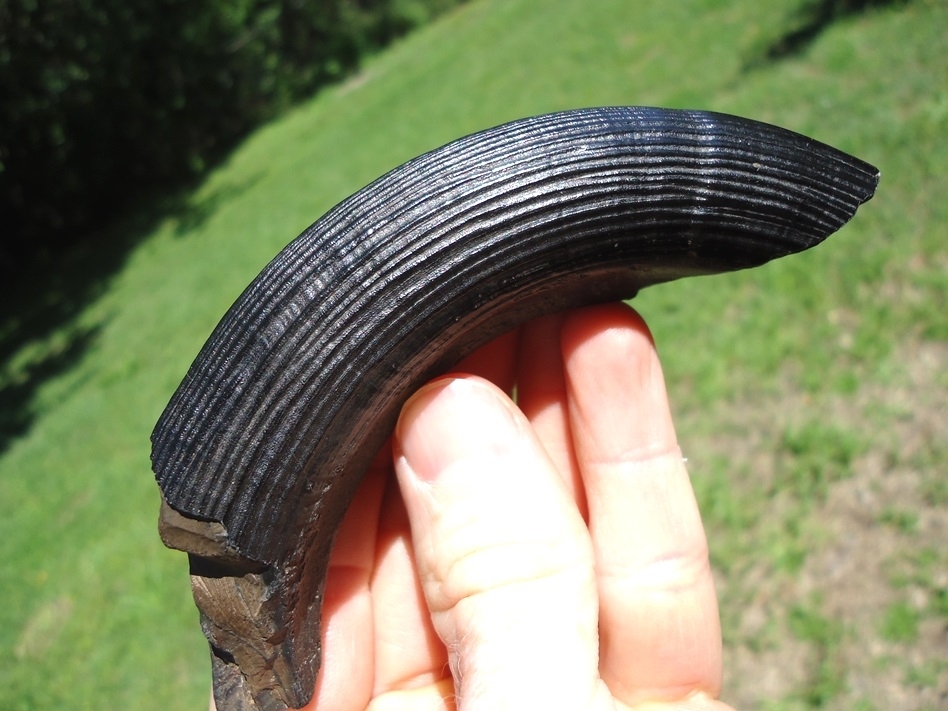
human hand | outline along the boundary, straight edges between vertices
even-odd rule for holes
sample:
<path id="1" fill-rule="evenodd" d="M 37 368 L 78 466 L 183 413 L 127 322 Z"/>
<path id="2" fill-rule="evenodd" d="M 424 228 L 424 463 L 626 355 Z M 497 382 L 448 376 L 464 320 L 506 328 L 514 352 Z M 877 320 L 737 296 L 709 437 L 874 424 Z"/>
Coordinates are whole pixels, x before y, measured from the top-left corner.
<path id="1" fill-rule="evenodd" d="M 390 711 L 544 709 L 591 711 L 602 709 L 727 709 L 717 698 L 721 674 L 720 625 L 703 528 L 673 428 L 659 362 L 645 323 L 628 307 L 618 303 L 539 319 L 481 350 L 457 369 L 464 374 L 438 379 L 422 388 L 404 407 L 390 452 L 377 457 L 339 530 L 330 563 L 323 608 L 323 660 L 310 708 L 322 711 Z M 506 396 L 516 382 L 518 407 Z"/>

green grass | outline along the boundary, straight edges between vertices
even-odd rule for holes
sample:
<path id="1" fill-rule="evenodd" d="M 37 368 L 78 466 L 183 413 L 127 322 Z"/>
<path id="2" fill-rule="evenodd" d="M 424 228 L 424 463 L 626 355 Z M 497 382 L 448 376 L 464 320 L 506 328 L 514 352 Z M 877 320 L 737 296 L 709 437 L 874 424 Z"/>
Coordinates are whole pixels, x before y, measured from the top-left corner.
<path id="1" fill-rule="evenodd" d="M 148 463 L 150 429 L 205 338 L 237 294 L 282 246 L 332 205 L 394 165 L 463 134 L 525 115 L 579 106 L 625 104 L 702 107 L 773 121 L 850 151 L 882 168 L 880 192 L 851 225 L 813 251 L 754 271 L 654 288 L 636 299 L 659 343 L 684 442 L 712 440 L 724 431 L 728 442 L 748 440 L 742 451 L 708 452 L 692 461 L 717 565 L 738 575 L 761 553 L 778 576 L 798 572 L 824 535 L 811 510 L 835 483 L 847 478 L 857 457 L 891 445 L 884 433 L 900 415 L 878 407 L 867 421 L 836 423 L 826 398 L 845 398 L 902 382 L 912 344 L 948 341 L 948 143 L 948 55 L 944 40 L 948 6 L 932 0 L 850 17 L 830 27 L 799 55 L 748 70 L 749 59 L 786 31 L 800 2 L 726 3 L 710 0 L 652 3 L 641 0 L 480 0 L 466 5 L 369 62 L 360 74 L 256 132 L 197 189 L 144 207 L 110 235 L 115 254 L 73 256 L 71 264 L 109 263 L 104 277 L 75 304 L 61 299 L 58 324 L 19 340 L 16 317 L 0 330 L 6 358 L 0 381 L 18 407 L 2 414 L 17 425 L 0 458 L 0 709 L 196 709 L 205 706 L 209 669 L 181 554 L 163 550 L 155 531 L 158 497 Z M 786 703 L 813 708 L 844 691 L 833 655 Z M 827 615 L 811 603 L 788 610 L 785 622 L 804 639 Z M 759 481 L 753 453 L 772 453 L 776 480 Z M 922 486 L 932 501 L 944 506 L 943 479 L 932 476 Z M 744 593 L 725 589 L 721 608 L 735 619 Z M 921 453 L 929 467 L 944 467 L 944 445 L 935 443 Z M 932 615 L 945 614 L 943 583 L 932 583 Z M 803 413 L 771 412 L 768 403 L 797 402 Z M 782 423 L 772 437 L 760 427 L 773 415 Z M 835 655 L 836 638 L 816 642 Z"/>
<path id="2" fill-rule="evenodd" d="M 865 447 L 852 432 L 841 428 L 832 423 L 810 421 L 801 426 L 786 430 L 779 444 L 779 451 L 783 456 L 778 469 L 775 488 L 782 490 L 790 490 L 803 501 L 818 502 L 826 498 L 830 484 L 848 475 L 851 471 L 853 461 Z"/>
<path id="3" fill-rule="evenodd" d="M 905 601 L 901 601 L 892 604 L 888 607 L 880 624 L 881 636 L 888 641 L 897 642 L 914 642 L 917 638 L 921 613 Z"/>
<path id="4" fill-rule="evenodd" d="M 906 511 L 893 508 L 888 508 L 884 510 L 879 518 L 880 523 L 892 526 L 900 531 L 904 533 L 911 533 L 918 527 L 918 514 L 912 511 Z"/>
<path id="5" fill-rule="evenodd" d="M 790 610 L 788 621 L 791 634 L 797 638 L 811 643 L 816 653 L 816 673 L 813 682 L 801 692 L 792 695 L 791 700 L 802 701 L 805 707 L 820 708 L 824 706 L 841 692 L 845 686 L 845 680 L 838 657 L 838 650 L 844 633 L 841 623 L 828 618 L 819 611 L 820 606 L 818 601 L 814 601 L 810 604 L 795 606 Z"/>

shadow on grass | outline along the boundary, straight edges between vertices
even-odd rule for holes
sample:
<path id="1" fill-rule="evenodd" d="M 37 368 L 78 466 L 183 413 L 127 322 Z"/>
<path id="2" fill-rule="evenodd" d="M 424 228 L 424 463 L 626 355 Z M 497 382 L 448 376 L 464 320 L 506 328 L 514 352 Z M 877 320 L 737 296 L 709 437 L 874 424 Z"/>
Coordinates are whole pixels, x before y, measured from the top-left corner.
<path id="1" fill-rule="evenodd" d="M 761 54 L 753 57 L 746 63 L 746 69 L 752 69 L 776 61 L 800 54 L 825 30 L 839 20 L 873 8 L 888 6 L 904 6 L 909 4 L 912 0 L 809 0 L 799 9 L 798 14 L 788 30 L 765 48 Z"/>
<path id="2" fill-rule="evenodd" d="M 94 340 L 101 327 L 95 326 L 77 330 L 71 334 L 62 347 L 49 348 L 48 352 L 26 364 L 22 371 L 5 383 L 0 391 L 0 454 L 2 454 L 13 440 L 27 432 L 32 424 L 35 414 L 32 403 L 36 389 L 47 379 L 67 370 L 78 360 Z"/>
<path id="3" fill-rule="evenodd" d="M 170 194 L 152 196 L 132 206 L 105 228 L 86 236 L 58 252 L 39 256 L 19 271 L 3 275 L 4 286 L 0 293 L 0 456 L 15 439 L 28 433 L 37 415 L 34 403 L 36 393 L 45 382 L 68 371 L 82 359 L 94 343 L 105 322 L 81 325 L 80 317 L 87 307 L 104 293 L 135 247 L 164 220 L 173 219 L 177 224 L 176 235 L 182 236 L 199 227 L 215 213 L 224 202 L 235 198 L 253 186 L 261 176 L 256 176 L 240 184 L 223 186 L 195 201 L 192 196 L 200 183 L 196 181 Z"/>

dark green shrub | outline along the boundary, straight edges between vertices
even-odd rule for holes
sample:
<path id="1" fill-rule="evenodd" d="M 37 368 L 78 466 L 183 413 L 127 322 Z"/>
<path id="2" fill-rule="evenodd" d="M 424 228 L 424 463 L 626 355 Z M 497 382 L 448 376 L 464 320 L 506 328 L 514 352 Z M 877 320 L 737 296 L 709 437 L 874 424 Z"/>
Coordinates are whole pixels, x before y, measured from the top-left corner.
<path id="1" fill-rule="evenodd" d="M 353 69 L 362 57 L 458 0 L 0 0 L 0 266 L 57 243 L 107 219 L 137 193 L 200 173 L 248 130 L 290 103 Z"/>

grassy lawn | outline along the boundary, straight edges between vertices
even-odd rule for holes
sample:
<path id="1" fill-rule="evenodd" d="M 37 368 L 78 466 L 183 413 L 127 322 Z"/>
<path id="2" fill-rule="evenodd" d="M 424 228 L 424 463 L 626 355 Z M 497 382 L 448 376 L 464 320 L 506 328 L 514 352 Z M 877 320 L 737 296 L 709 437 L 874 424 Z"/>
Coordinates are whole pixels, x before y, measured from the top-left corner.
<path id="1" fill-rule="evenodd" d="M 715 109 L 778 123 L 852 152 L 882 169 L 880 191 L 851 225 L 813 251 L 745 273 L 682 282 L 648 290 L 635 300 L 655 332 L 710 539 L 722 600 L 727 652 L 726 699 L 744 709 L 939 709 L 948 704 L 948 266 L 948 4 L 922 0 L 839 19 L 793 55 L 767 62 L 760 57 L 798 23 L 801 0 L 752 2 L 608 0 L 475 0 L 370 61 L 361 73 L 256 132 L 200 186 L 146 205 L 105 236 L 104 254 L 73 253 L 55 290 L 5 299 L 0 330 L 2 433 L 0 443 L 0 709 L 198 709 L 206 704 L 210 665 L 189 592 L 184 555 L 163 549 L 156 534 L 158 495 L 148 462 L 150 429 L 194 356 L 232 300 L 281 247 L 336 202 L 405 159 L 469 132 L 524 115 L 605 103 Z M 40 275 L 25 275 L 25 284 L 50 284 Z"/>

